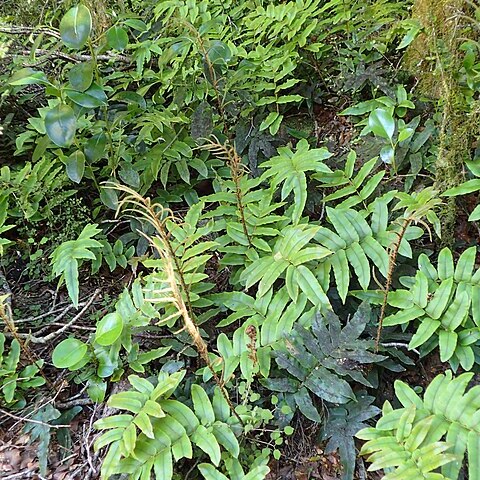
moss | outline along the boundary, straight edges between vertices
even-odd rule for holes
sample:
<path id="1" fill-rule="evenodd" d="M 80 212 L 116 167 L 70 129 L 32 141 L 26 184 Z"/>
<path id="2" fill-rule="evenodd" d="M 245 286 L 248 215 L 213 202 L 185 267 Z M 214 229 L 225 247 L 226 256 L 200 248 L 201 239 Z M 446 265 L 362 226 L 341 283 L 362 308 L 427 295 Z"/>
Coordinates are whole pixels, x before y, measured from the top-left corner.
<path id="1" fill-rule="evenodd" d="M 464 0 L 416 0 L 412 12 L 413 18 L 419 21 L 424 30 L 409 47 L 404 59 L 404 65 L 417 79 L 417 88 L 422 95 L 437 101 L 442 114 L 439 151 L 436 163 L 435 188 L 440 192 L 459 184 L 462 180 L 464 162 L 470 158 L 471 145 L 479 129 L 479 118 L 477 109 L 469 105 L 462 93 L 455 74 L 459 70 L 462 60 L 460 55 L 459 44 L 465 39 L 466 33 L 464 29 L 459 27 L 459 19 L 464 15 L 469 15 L 469 7 Z M 456 199 L 449 199 L 445 204 L 441 215 L 442 227 L 442 243 L 446 246 L 451 246 L 454 242 L 454 232 L 456 220 Z"/>

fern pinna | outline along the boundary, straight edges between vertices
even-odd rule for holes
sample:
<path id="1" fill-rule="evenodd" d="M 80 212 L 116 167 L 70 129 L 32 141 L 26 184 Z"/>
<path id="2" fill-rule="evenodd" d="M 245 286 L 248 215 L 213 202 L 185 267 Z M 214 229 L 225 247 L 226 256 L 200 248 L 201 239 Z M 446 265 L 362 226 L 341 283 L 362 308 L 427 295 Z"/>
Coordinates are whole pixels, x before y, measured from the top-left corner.
<path id="1" fill-rule="evenodd" d="M 423 399 L 408 385 L 400 381 L 395 381 L 395 393 L 403 408 L 394 409 L 388 401 L 384 404 L 382 416 L 374 428 L 366 428 L 357 433 L 357 437 L 366 441 L 360 453 L 369 457 L 371 471 L 383 469 L 385 473 L 384 480 L 457 480 L 466 452 L 468 461 L 468 480 L 480 480 L 480 386 L 475 386 L 464 393 L 474 373 L 464 373 L 453 379 L 451 370 L 444 374 L 438 375 L 425 390 Z"/>

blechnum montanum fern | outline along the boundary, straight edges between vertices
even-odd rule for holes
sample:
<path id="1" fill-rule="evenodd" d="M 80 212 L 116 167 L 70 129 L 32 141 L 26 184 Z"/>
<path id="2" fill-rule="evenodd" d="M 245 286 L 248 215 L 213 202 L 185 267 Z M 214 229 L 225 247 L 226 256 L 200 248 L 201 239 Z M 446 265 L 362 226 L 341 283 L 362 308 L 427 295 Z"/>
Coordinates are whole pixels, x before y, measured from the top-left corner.
<path id="1" fill-rule="evenodd" d="M 425 255 L 419 257 L 417 274 L 399 279 L 408 289 L 397 288 L 399 263 L 412 257 L 411 241 L 430 231 L 426 221 L 436 222 L 435 209 L 439 202 L 431 188 L 411 194 L 394 191 L 376 193 L 383 173 L 375 157 L 355 171 L 355 153 L 348 154 L 344 170 L 334 170 L 325 163 L 331 155 L 325 148 L 311 149 L 306 141 L 300 141 L 296 148 L 280 147 L 277 156 L 264 163 L 261 177 L 248 176 L 234 147 L 214 142 L 204 146 L 228 165 L 230 176 L 217 178 L 215 191 L 191 206 L 180 219 L 159 203 L 146 199 L 130 188 L 110 183 L 104 187 L 123 194 L 117 210 L 135 218 L 141 233 L 151 245 L 152 255 L 141 260 L 145 270 L 119 298 L 114 311 L 101 320 L 89 345 L 71 337 L 57 346 L 53 361 L 75 372 L 89 363 L 93 377 L 102 382 L 126 368 L 145 373 L 149 363 L 161 360 L 160 373 L 146 379 L 130 374 L 131 390 L 113 394 L 106 404 L 125 412 L 96 422 L 95 427 L 108 430 L 96 441 L 95 449 L 109 447 L 102 468 L 102 479 L 121 472 L 140 479 L 154 473 L 157 478 L 174 478 L 176 464 L 190 458 L 198 459 L 198 472 L 206 478 L 265 478 L 269 455 L 279 456 L 276 446 L 294 432 L 289 425 L 296 412 L 319 424 L 325 423 L 323 408 L 333 417 L 360 427 L 377 412 L 368 406 L 364 419 L 353 417 L 353 404 L 359 400 L 354 384 L 369 388 L 376 382 L 373 367 L 399 369 L 393 358 L 408 364 L 412 361 L 398 348 L 421 348 L 420 354 L 439 346 L 442 359 L 450 360 L 452 367 L 472 368 L 478 340 L 478 275 L 473 271 L 474 249 L 467 250 L 454 265 L 451 251 L 442 250 L 436 270 Z M 430 472 L 456 458 L 458 468 L 448 472 L 459 473 L 458 448 L 451 450 L 448 436 L 445 444 L 425 434 L 418 445 L 442 459 L 425 464 L 410 460 L 421 473 Z M 341 435 L 329 433 L 331 448 L 340 448 L 345 478 L 353 478 L 355 463 L 354 429 L 345 429 Z M 155 327 L 174 332 L 180 341 L 145 352 L 135 339 L 135 332 Z M 325 215 L 318 219 L 307 216 L 307 176 L 317 177 L 324 195 Z M 413 414 L 409 409 L 403 433 L 394 435 L 405 460 L 413 450 L 408 440 L 413 423 L 424 418 L 417 400 Z M 185 361 L 161 361 L 177 344 L 198 353 L 200 363 L 194 376 Z M 386 340 L 385 347 L 381 338 L 396 338 L 391 326 L 410 322 L 416 327 L 409 345 Z M 334 314 L 356 296 L 382 308 L 377 311 L 365 303 L 341 320 Z M 247 447 L 251 432 L 272 431 L 267 448 Z M 73 363 L 62 363 L 61 351 L 74 343 L 82 353 Z M 73 252 L 95 247 L 91 234 L 78 237 Z M 222 290 L 210 281 L 213 265 L 218 275 L 228 272 L 228 282 Z M 68 263 L 93 257 L 74 253 L 62 257 L 62 268 L 67 271 Z M 214 342 L 202 327 L 213 322 L 221 332 Z M 259 388 L 273 391 L 272 404 L 260 401 Z M 328 191 L 337 183 L 350 185 L 335 195 Z M 372 457 L 376 469 L 393 465 Z M 245 464 L 244 450 L 256 460 Z M 60 273 L 59 260 L 54 255 L 54 265 Z M 380 448 L 393 448 L 392 439 Z M 373 452 L 371 442 L 362 451 Z"/>
<path id="2" fill-rule="evenodd" d="M 302 477 L 306 460 L 314 465 L 313 477 L 340 474 L 343 480 L 366 477 L 363 461 L 388 480 L 480 480 L 479 386 L 470 385 L 480 362 L 480 272 L 478 260 L 480 165 L 472 133 L 478 130 L 480 75 L 478 32 L 479 2 L 442 1 L 433 21 L 421 19 L 436 1 L 350 0 L 163 0 L 85 1 L 54 7 L 41 5 L 41 26 L 11 24 L 17 12 L 0 13 L 0 260 L 0 410 L 11 420 L 26 419 L 23 435 L 37 445 L 39 476 L 48 478 L 50 439 L 58 443 L 63 466 L 75 432 L 64 427 L 87 405 L 105 403 L 103 409 L 94 408 L 88 432 L 96 455 L 89 455 L 85 468 L 102 480 L 262 480 L 279 477 L 286 462 Z M 428 56 L 417 65 L 439 70 L 440 90 L 449 94 L 436 105 L 413 101 L 423 82 L 401 76 L 412 89 L 397 83 L 400 61 L 423 43 L 433 30 Z M 17 283 L 10 289 L 7 273 L 15 270 L 26 260 L 18 284 L 48 285 L 53 307 L 49 312 L 24 311 Z M 458 196 L 463 196 L 462 223 L 469 224 L 456 249 L 452 245 L 453 218 L 439 218 L 446 197 L 450 216 Z M 52 362 L 40 358 L 32 346 L 53 344 Z M 425 388 L 396 381 L 394 398 L 392 376 L 414 366 L 404 377 Z M 434 378 L 429 362 L 438 356 L 445 368 Z M 34 10 L 38 0 L 18 0 Z"/>

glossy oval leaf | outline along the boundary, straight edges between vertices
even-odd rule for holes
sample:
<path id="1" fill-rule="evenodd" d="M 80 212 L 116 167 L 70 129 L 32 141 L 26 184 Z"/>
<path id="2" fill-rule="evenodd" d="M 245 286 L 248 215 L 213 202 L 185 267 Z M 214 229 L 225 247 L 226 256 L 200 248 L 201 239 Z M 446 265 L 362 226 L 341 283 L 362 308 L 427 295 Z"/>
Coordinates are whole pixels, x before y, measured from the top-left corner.
<path id="1" fill-rule="evenodd" d="M 68 158 L 66 162 L 66 172 L 69 178 L 75 183 L 79 183 L 83 177 L 85 169 L 85 156 L 83 152 L 78 150 L 71 154 Z"/>
<path id="2" fill-rule="evenodd" d="M 45 126 L 47 134 L 51 141 L 60 147 L 69 147 L 73 142 L 75 135 L 77 124 L 73 109 L 67 105 L 58 105 L 50 110 L 45 117 Z"/>
<path id="3" fill-rule="evenodd" d="M 393 137 L 394 132 L 395 128 L 395 121 L 392 115 L 389 110 L 380 108 L 376 108 L 370 115 L 368 121 L 368 125 L 370 129 L 375 135 L 390 141 Z"/>
<path id="4" fill-rule="evenodd" d="M 208 51 L 208 58 L 212 64 L 226 64 L 230 61 L 232 57 L 232 53 L 228 45 L 221 41 L 215 40 L 211 45 Z"/>
<path id="5" fill-rule="evenodd" d="M 64 340 L 55 347 L 52 356 L 52 362 L 56 368 L 68 368 L 78 363 L 83 359 L 87 352 L 88 346 L 84 343 L 74 338 L 69 338 Z"/>
<path id="6" fill-rule="evenodd" d="M 94 66 L 93 62 L 84 62 L 76 65 L 71 68 L 68 74 L 69 81 L 71 86 L 76 90 L 80 92 L 84 92 L 86 90 L 91 86 L 93 79 Z"/>
<path id="7" fill-rule="evenodd" d="M 97 84 L 93 83 L 85 92 L 80 92 L 73 90 L 66 90 L 67 95 L 72 101 L 81 106 L 85 108 L 96 108 L 101 106 L 105 106 L 107 102 L 107 97 L 103 89 Z"/>
<path id="8" fill-rule="evenodd" d="M 122 28 L 118 26 L 112 26 L 106 33 L 106 38 L 108 47 L 115 50 L 122 51 L 127 47 L 128 43 L 128 36 L 126 31 Z"/>
<path id="9" fill-rule="evenodd" d="M 122 332 L 123 328 L 123 322 L 122 318 L 118 312 L 114 312 L 109 314 L 108 314 L 99 322 L 97 326 L 96 335 L 95 339 L 98 344 L 105 346 L 111 345 L 118 339 Z"/>
<path id="10" fill-rule="evenodd" d="M 87 41 L 92 28 L 92 18 L 89 9 L 83 5 L 77 5 L 69 10 L 62 19 L 60 23 L 60 33 L 63 43 L 68 47 L 74 49 L 81 49 Z"/>
<path id="11" fill-rule="evenodd" d="M 104 133 L 100 133 L 95 135 L 86 142 L 84 149 L 85 154 L 89 161 L 94 162 L 100 159 L 104 155 L 106 147 L 107 138 Z"/>
<path id="12" fill-rule="evenodd" d="M 14 72 L 8 83 L 13 86 L 22 86 L 27 85 L 38 84 L 49 85 L 50 83 L 44 73 L 40 71 L 36 71 L 31 68 L 23 68 Z"/>

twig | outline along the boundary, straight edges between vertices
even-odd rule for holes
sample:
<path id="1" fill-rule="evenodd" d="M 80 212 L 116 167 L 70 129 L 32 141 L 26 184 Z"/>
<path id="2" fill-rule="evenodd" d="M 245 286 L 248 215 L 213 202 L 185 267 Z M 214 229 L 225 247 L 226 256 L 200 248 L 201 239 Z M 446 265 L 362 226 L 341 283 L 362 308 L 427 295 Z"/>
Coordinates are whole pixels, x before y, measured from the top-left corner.
<path id="1" fill-rule="evenodd" d="M 0 33 L 19 35 L 34 33 L 45 33 L 58 39 L 62 38 L 61 37 L 60 33 L 54 30 L 47 28 L 38 27 L 18 26 L 14 26 L 8 28 L 0 27 Z"/>
<path id="2" fill-rule="evenodd" d="M 37 49 L 33 51 L 23 50 L 14 54 L 8 54 L 3 58 L 14 58 L 20 56 L 30 56 L 33 54 L 42 56 L 43 54 L 48 58 L 57 58 L 73 62 L 80 62 L 89 61 L 93 58 L 91 55 L 83 54 L 68 54 L 58 51 L 50 51 L 42 49 Z M 131 64 L 131 58 L 125 55 L 111 54 L 102 54 L 95 57 L 97 60 L 104 61 L 111 61 Z"/>
<path id="3" fill-rule="evenodd" d="M 74 406 L 82 406 L 93 405 L 94 403 L 91 399 L 87 398 L 79 398 L 77 399 L 73 399 L 66 402 L 61 402 L 55 403 L 55 407 L 59 409 L 66 409 L 70 408 Z"/>
<path id="4" fill-rule="evenodd" d="M 384 293 L 384 296 L 381 309 L 375 343 L 375 352 L 378 352 L 385 314 L 388 301 L 388 295 L 391 288 L 396 261 L 401 243 L 405 234 L 413 219 L 411 218 L 406 218 L 399 233 L 396 233 L 398 237 L 389 256 L 389 265 Z"/>
<path id="5" fill-rule="evenodd" d="M 403 348 L 413 352 L 419 355 L 420 355 L 420 352 L 418 350 L 414 349 L 410 349 L 407 344 L 402 343 L 398 342 L 388 342 L 386 343 L 381 343 L 380 346 L 388 348 L 388 347 L 399 348 Z"/>
<path id="6" fill-rule="evenodd" d="M 52 425 L 41 421 L 18 416 L 11 413 L 7 411 L 0 409 L 0 413 L 4 415 L 8 416 L 16 420 L 24 422 L 32 423 L 44 426 L 48 426 L 50 428 L 70 428 L 70 425 Z"/>
<path id="7" fill-rule="evenodd" d="M 20 472 L 4 477 L 2 477 L 2 480 L 11 480 L 18 479 L 22 480 L 30 478 L 36 476 L 36 473 L 30 470 L 27 470 Z"/>
<path id="8" fill-rule="evenodd" d="M 74 306 L 70 303 L 67 308 L 61 307 L 60 306 L 49 311 L 34 317 L 35 316 L 28 317 L 21 319 L 15 320 L 16 325 L 23 323 L 35 322 L 56 313 L 61 312 L 61 316 L 55 317 L 53 321 L 58 321 L 63 317 L 65 313 L 69 311 Z M 61 306 L 62 305 L 67 302 L 62 302 Z M 79 305 L 83 307 L 83 304 Z"/>
<path id="9" fill-rule="evenodd" d="M 73 325 L 78 319 L 82 317 L 95 300 L 97 296 L 101 289 L 96 289 L 94 293 L 90 299 L 86 302 L 80 312 L 71 319 L 69 323 L 65 324 L 61 329 L 55 331 L 44 337 L 38 337 L 32 336 L 28 334 L 17 334 L 22 338 L 28 339 L 30 343 L 40 344 L 44 344 L 55 338 L 61 334 Z"/>
<path id="10" fill-rule="evenodd" d="M 95 467 L 94 463 L 98 458 L 98 452 L 94 453 L 93 459 L 90 451 L 95 440 L 88 442 L 88 440 L 91 435 L 93 428 L 93 422 L 97 412 L 97 405 L 95 405 L 94 410 L 90 418 L 88 429 L 86 433 L 84 433 L 85 439 L 84 446 L 85 444 L 85 453 L 87 457 L 87 461 L 88 463 L 89 469 L 86 476 L 86 480 L 90 479 L 92 475 L 97 475 L 97 470 Z M 84 432 L 85 432 L 85 425 L 84 427 Z"/>

